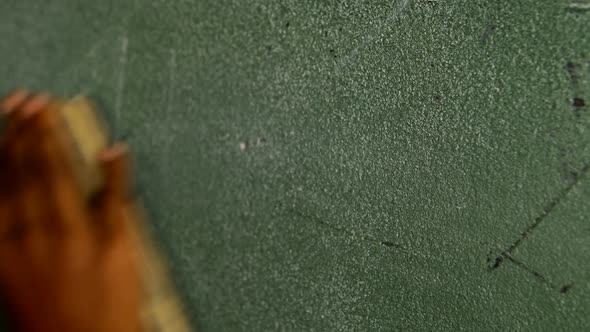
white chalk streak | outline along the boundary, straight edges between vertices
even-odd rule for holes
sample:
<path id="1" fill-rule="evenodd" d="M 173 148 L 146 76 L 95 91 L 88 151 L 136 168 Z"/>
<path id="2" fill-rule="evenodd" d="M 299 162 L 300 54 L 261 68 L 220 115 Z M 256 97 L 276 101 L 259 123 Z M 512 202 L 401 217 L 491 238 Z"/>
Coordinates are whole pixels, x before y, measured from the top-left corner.
<path id="1" fill-rule="evenodd" d="M 582 10 L 590 10 L 590 3 L 572 3 L 567 6 L 571 9 Z"/>
<path id="2" fill-rule="evenodd" d="M 121 107 L 126 80 L 126 70 L 128 58 L 128 47 L 129 41 L 127 36 L 123 35 L 121 39 L 121 50 L 119 60 L 119 69 L 118 73 L 116 93 L 114 110 L 115 116 L 115 125 L 118 126 L 120 118 Z"/>

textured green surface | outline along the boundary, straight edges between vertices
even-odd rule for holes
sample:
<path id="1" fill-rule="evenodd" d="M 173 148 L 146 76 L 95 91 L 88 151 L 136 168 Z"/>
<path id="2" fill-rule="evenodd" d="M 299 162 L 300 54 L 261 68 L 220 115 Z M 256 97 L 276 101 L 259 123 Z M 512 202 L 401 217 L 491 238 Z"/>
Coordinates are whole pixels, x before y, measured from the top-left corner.
<path id="1" fill-rule="evenodd" d="M 0 5 L 1 90 L 23 84 L 67 95 L 83 92 L 99 97 L 118 136 L 129 140 L 140 164 L 138 182 L 193 319 L 199 331 L 516 330 L 590 330 L 590 175 L 586 174 L 590 160 L 590 12 L 588 1 L 550 0 L 408 0 L 374 1 L 261 0 L 53 1 L 5 0 Z"/>

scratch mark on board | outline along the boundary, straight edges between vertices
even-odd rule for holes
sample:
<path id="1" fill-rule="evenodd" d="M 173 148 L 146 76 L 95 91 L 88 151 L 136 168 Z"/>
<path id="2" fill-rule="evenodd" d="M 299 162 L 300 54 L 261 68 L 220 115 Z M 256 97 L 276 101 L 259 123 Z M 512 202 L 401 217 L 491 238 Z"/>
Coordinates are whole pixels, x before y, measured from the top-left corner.
<path id="1" fill-rule="evenodd" d="M 590 169 L 590 164 L 587 164 L 581 168 L 580 172 L 575 176 L 574 181 L 562 190 L 561 190 L 557 196 L 546 205 L 538 216 L 534 219 L 533 223 L 526 228 L 521 234 L 519 238 L 515 240 L 512 244 L 496 257 L 491 267 L 493 269 L 499 268 L 505 258 L 507 259 L 511 257 L 513 251 L 521 245 L 528 237 L 553 211 L 562 201 L 581 181 L 581 177 L 588 173 Z"/>
<path id="2" fill-rule="evenodd" d="M 506 256 L 507 260 L 526 271 L 534 277 L 541 282 L 546 284 L 551 288 L 557 289 L 557 287 L 549 280 L 542 274 L 535 270 L 530 267 L 523 262 L 519 260 L 518 260 L 511 256 Z"/>
<path id="3" fill-rule="evenodd" d="M 385 240 L 380 240 L 375 236 L 369 233 L 359 232 L 327 222 L 318 216 L 303 212 L 294 207 L 287 208 L 287 212 L 293 215 L 295 215 L 303 219 L 323 227 L 331 231 L 340 233 L 349 236 L 350 238 L 357 239 L 368 242 L 372 244 L 378 244 L 385 247 L 399 251 L 416 254 L 415 252 L 411 251 L 403 245 L 393 241 Z"/>

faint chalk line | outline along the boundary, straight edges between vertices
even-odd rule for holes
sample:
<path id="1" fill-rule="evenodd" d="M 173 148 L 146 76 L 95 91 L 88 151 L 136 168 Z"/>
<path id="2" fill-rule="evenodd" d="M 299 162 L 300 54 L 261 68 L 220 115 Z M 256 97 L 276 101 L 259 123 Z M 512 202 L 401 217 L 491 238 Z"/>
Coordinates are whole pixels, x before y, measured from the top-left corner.
<path id="1" fill-rule="evenodd" d="M 579 10 L 590 10 L 590 3 L 572 3 L 566 6 L 570 9 Z"/>
<path id="2" fill-rule="evenodd" d="M 166 114 L 170 114 L 172 101 L 175 88 L 176 79 L 177 61 L 177 54 L 176 49 L 170 49 L 170 55 L 168 61 L 168 70 L 169 74 L 166 95 L 166 101 L 165 110 Z"/>
<path id="3" fill-rule="evenodd" d="M 138 4 L 138 0 L 134 0 L 134 5 L 131 11 L 124 17 L 123 22 L 125 24 L 118 26 L 111 26 L 103 30 L 94 43 L 90 46 L 88 50 L 81 55 L 77 60 L 77 61 L 63 69 L 59 75 L 56 79 L 58 83 L 63 79 L 69 79 L 69 75 L 73 71 L 78 69 L 81 65 L 85 64 L 85 59 L 91 56 L 95 56 L 95 52 L 107 42 L 111 41 L 110 37 L 118 30 L 122 30 L 126 29 L 128 25 L 130 20 L 134 18 L 139 13 L 141 8 Z"/>
<path id="4" fill-rule="evenodd" d="M 172 107 L 174 104 L 174 96 L 176 88 L 177 72 L 177 48 L 170 48 L 167 64 L 168 74 L 168 81 L 165 89 L 162 89 L 164 93 L 161 99 L 164 104 L 160 109 L 165 111 L 161 114 L 156 114 L 157 118 L 151 118 L 152 121 L 145 121 L 132 128 L 126 129 L 126 131 L 123 135 L 124 139 L 128 139 L 134 136 L 139 131 L 151 127 L 156 121 L 160 121 L 169 117 L 172 111 Z"/>
<path id="5" fill-rule="evenodd" d="M 86 61 L 90 58 L 95 57 L 97 52 L 109 39 L 110 35 L 106 34 L 92 44 L 89 48 L 72 63 L 69 64 L 62 69 L 55 78 L 56 82 L 61 82 L 66 79 L 71 79 L 70 75 L 73 72 L 78 70 L 82 66 L 87 64 Z"/>
<path id="6" fill-rule="evenodd" d="M 346 54 L 342 56 L 338 64 L 339 67 L 344 68 L 349 67 L 351 63 L 355 61 L 361 51 L 365 49 L 377 39 L 392 28 L 393 21 L 401 15 L 410 2 L 410 0 L 400 0 L 398 4 L 387 17 L 383 20 L 377 23 L 372 32 L 368 34 L 368 36 L 354 48 Z"/>
<path id="7" fill-rule="evenodd" d="M 119 59 L 119 70 L 118 74 L 115 101 L 114 111 L 115 117 L 115 128 L 119 125 L 121 107 L 126 80 L 126 70 L 128 58 L 128 46 L 129 42 L 128 38 L 126 34 L 124 34 L 121 39 L 121 51 Z"/>

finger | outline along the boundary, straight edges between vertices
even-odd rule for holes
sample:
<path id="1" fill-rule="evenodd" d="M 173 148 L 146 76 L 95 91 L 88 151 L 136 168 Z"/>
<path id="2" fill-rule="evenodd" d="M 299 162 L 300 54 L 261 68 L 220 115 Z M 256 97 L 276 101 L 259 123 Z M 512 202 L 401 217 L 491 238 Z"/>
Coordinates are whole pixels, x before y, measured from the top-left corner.
<path id="1" fill-rule="evenodd" d="M 102 191 L 98 194 L 96 203 L 97 214 L 99 227 L 107 234 L 115 234 L 124 229 L 124 211 L 129 199 L 129 192 L 130 162 L 127 145 L 118 144 L 104 151 L 99 157 L 104 178 L 104 185 Z"/>
<path id="2" fill-rule="evenodd" d="M 69 229 L 79 229 L 86 228 L 85 201 L 73 170 L 67 150 L 67 141 L 62 130 L 62 126 L 59 113 L 59 104 L 54 102 L 37 111 L 33 106 L 29 109 L 23 109 L 24 113 L 30 112 L 26 127 L 35 133 L 34 139 L 28 147 L 29 153 L 38 165 L 38 181 L 41 185 L 44 192 L 51 196 L 48 201 L 52 203 L 47 205 L 46 214 L 55 216 L 55 218 L 44 218 L 44 225 L 47 229 L 59 232 Z"/>
<path id="3" fill-rule="evenodd" d="M 7 127 L 9 123 L 9 115 L 17 109 L 29 99 L 30 95 L 28 91 L 23 89 L 20 89 L 13 92 L 3 99 L 0 103 L 0 113 L 5 117 L 3 125 L 3 128 Z M 6 135 L 3 131 L 2 138 L 0 144 L 4 145 Z"/>
<path id="4" fill-rule="evenodd" d="M 13 172 L 14 168 L 14 164 L 10 156 L 8 149 L 4 146 L 0 146 L 0 200 L 4 200 L 10 197 L 14 186 L 16 182 L 14 176 Z"/>
<path id="5" fill-rule="evenodd" d="M 13 243 L 14 241 L 20 234 L 18 234 L 20 230 L 18 225 L 21 224 L 19 218 L 16 218 L 15 210 L 19 209 L 17 208 L 15 202 L 15 200 L 8 196 L 6 197 L 2 197 L 2 202 L 0 202 L 0 244 L 5 244 L 8 242 Z"/>
<path id="6" fill-rule="evenodd" d="M 31 95 L 27 94 L 24 92 L 17 92 L 4 100 L 2 107 L 3 112 L 8 115 L 7 122 L 7 126 L 1 143 L 4 145 L 14 141 L 18 137 L 23 126 L 30 117 L 44 108 L 50 103 L 51 99 L 48 94 L 43 94 Z"/>
<path id="7" fill-rule="evenodd" d="M 23 117 L 28 118 L 38 112 L 42 110 L 51 102 L 52 98 L 46 93 L 42 93 L 34 96 L 24 104 L 20 109 L 20 113 Z"/>
<path id="8" fill-rule="evenodd" d="M 12 116 L 18 118 L 21 124 L 11 138 L 12 151 L 10 157 L 15 165 L 16 175 L 21 191 L 30 191 L 36 194 L 29 200 L 32 206 L 39 205 L 42 209 L 38 215 L 32 215 L 28 220 L 30 227 L 42 228 L 51 232 L 46 234 L 65 234 L 64 230 L 84 228 L 84 203 L 67 156 L 65 139 L 61 138 L 58 109 L 59 105 L 47 95 L 36 95 L 16 110 Z"/>
<path id="9" fill-rule="evenodd" d="M 43 171 L 48 175 L 46 179 L 50 181 L 67 181 L 71 186 L 76 182 L 67 156 L 67 144 L 61 127 L 59 115 L 59 105 L 54 102 L 47 104 L 41 108 L 35 108 L 35 104 L 28 109 L 23 109 L 23 113 L 29 112 L 30 118 L 25 127 L 32 132 L 33 141 L 29 141 L 29 151 L 37 154 L 39 161 L 44 167 Z"/>
<path id="10" fill-rule="evenodd" d="M 10 120 L 8 134 L 4 137 L 7 141 L 0 150 L 0 172 L 0 178 L 4 184 L 1 197 L 6 199 L 9 195 L 15 198 L 14 204 L 20 205 L 21 213 L 18 222 L 23 225 L 18 225 L 17 229 L 26 229 L 37 226 L 39 218 L 34 215 L 38 212 L 38 206 L 21 206 L 23 204 L 35 203 L 39 204 L 44 200 L 36 198 L 39 187 L 39 178 L 43 165 L 42 160 L 39 159 L 35 149 L 39 144 L 34 131 L 30 130 L 24 130 L 24 123 L 18 123 L 14 121 L 15 117 L 19 117 L 21 113 L 33 114 L 40 111 L 48 103 L 49 97 L 45 95 L 29 96 L 27 92 L 21 91 L 14 93 L 3 101 L 1 107 L 3 111 L 10 112 Z M 17 131 L 20 133 L 19 137 L 15 136 Z"/>
<path id="11" fill-rule="evenodd" d="M 9 156 L 13 160 L 21 174 L 25 176 L 41 177 L 45 180 L 54 178 L 53 173 L 63 173 L 65 170 L 65 159 L 58 137 L 59 129 L 57 123 L 57 110 L 51 103 L 51 98 L 47 95 L 37 95 L 30 98 L 16 110 L 13 113 L 12 118 L 18 118 L 17 123 L 22 119 L 21 123 L 13 125 L 13 131 L 9 133 L 7 139 L 10 139 Z"/>
<path id="12" fill-rule="evenodd" d="M 48 105 L 51 100 L 51 97 L 45 93 L 31 95 L 23 91 L 22 92 L 18 92 L 10 98 L 5 101 L 4 109 L 6 110 L 10 122 L 27 119 L 32 115 L 41 110 Z"/>
<path id="13" fill-rule="evenodd" d="M 101 165 L 101 167 L 105 177 L 104 186 L 105 191 L 109 193 L 112 198 L 121 201 L 123 201 L 127 199 L 129 191 L 129 184 L 130 162 L 128 154 L 128 147 L 124 144 L 117 144 L 112 147 L 102 152 L 99 158 Z"/>

